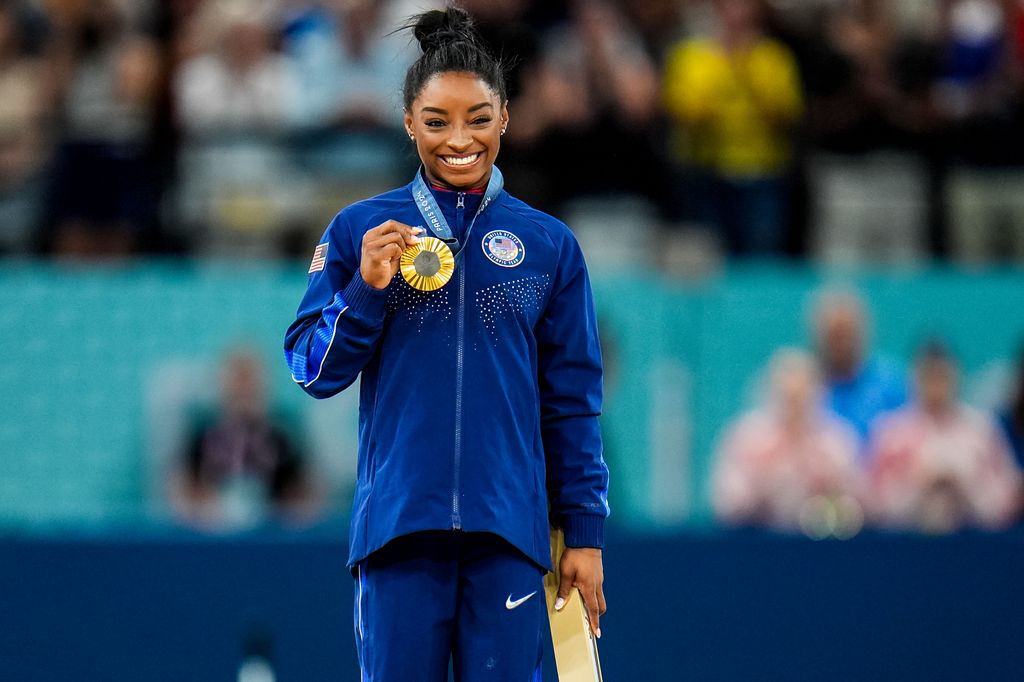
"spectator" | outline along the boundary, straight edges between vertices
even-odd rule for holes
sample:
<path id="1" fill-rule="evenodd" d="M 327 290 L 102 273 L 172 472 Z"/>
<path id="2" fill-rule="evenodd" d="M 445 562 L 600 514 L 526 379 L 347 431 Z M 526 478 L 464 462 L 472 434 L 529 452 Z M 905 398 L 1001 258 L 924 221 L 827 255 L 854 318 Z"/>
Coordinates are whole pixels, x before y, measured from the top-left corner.
<path id="1" fill-rule="evenodd" d="M 1024 201 L 1021 197 L 1024 180 L 1020 168 L 1024 161 L 1024 152 L 1019 145 L 1005 143 L 1024 135 L 1024 92 L 1021 88 L 1022 63 L 1013 43 L 1014 15 L 1024 16 L 1024 6 L 1012 0 L 948 0 L 943 6 L 943 68 L 934 87 L 936 104 L 948 129 L 951 166 L 946 188 L 952 256 L 967 263 L 1018 262 L 1024 259 Z"/>
<path id="2" fill-rule="evenodd" d="M 258 132 L 270 134 L 280 131 L 287 121 L 289 103 L 295 100 L 297 90 L 294 75 L 287 63 L 274 49 L 274 33 L 275 3 L 263 0 L 207 0 L 204 10 L 197 14 L 195 20 L 208 27 L 213 43 L 182 65 L 178 81 L 178 112 L 182 125 L 193 135 L 240 132 Z"/>
<path id="3" fill-rule="evenodd" d="M 68 4 L 54 16 L 56 36 L 55 50 L 63 75 L 58 80 L 63 98 L 64 136 L 56 161 L 48 207 L 49 247 L 58 254 L 77 256 L 122 255 L 135 252 L 156 234 L 158 219 L 159 182 L 149 157 L 160 62 L 154 41 L 131 23 L 127 10 L 113 0 L 99 0 L 93 3 Z"/>
<path id="4" fill-rule="evenodd" d="M 31 233 L 41 221 L 43 173 L 52 151 L 52 118 L 50 90 L 46 85 L 47 61 L 26 48 L 27 31 L 25 12 L 20 3 L 7 1 L 0 4 L 0 217 L 0 254 L 7 252 L 24 252 L 28 250 Z"/>
<path id="5" fill-rule="evenodd" d="M 273 0 L 208 0 L 192 17 L 192 45 L 198 51 L 183 63 L 175 81 L 177 114 L 186 136 L 181 159 L 180 209 L 200 252 L 229 252 L 264 256 L 276 254 L 278 237 L 305 201 L 303 180 L 290 162 L 286 137 L 295 121 L 298 92 L 297 76 L 290 62 L 276 49 L 278 6 Z"/>
<path id="6" fill-rule="evenodd" d="M 539 46 L 540 56 L 535 66 L 524 66 L 522 89 L 513 109 L 524 112 L 523 122 L 510 127 L 507 143 L 513 177 L 524 165 L 541 174 L 540 182 L 530 183 L 538 190 L 523 196 L 543 210 L 556 210 L 569 201 L 582 196 L 603 197 L 628 195 L 642 198 L 653 204 L 663 203 L 666 172 L 657 138 L 658 76 L 655 64 L 646 51 L 641 37 L 610 1 L 578 1 L 570 3 L 570 17 L 546 30 Z"/>
<path id="7" fill-rule="evenodd" d="M 820 295 L 815 306 L 813 323 L 817 354 L 824 373 L 825 401 L 832 411 L 849 422 L 858 434 L 863 450 L 866 445 L 871 425 L 881 413 L 899 408 L 906 400 L 905 378 L 896 364 L 880 357 L 869 357 L 867 351 L 868 321 L 862 300 L 854 292 L 834 291 Z"/>
<path id="8" fill-rule="evenodd" d="M 675 125 L 675 142 L 678 161 L 693 174 L 689 181 L 698 184 L 684 195 L 695 204 L 697 220 L 716 227 L 730 255 L 779 255 L 785 246 L 786 210 L 786 176 L 793 150 L 791 136 L 803 113 L 803 99 L 795 57 L 787 47 L 764 34 L 762 0 L 712 0 L 718 29 L 714 38 L 689 38 L 679 43 L 669 54 L 664 76 L 664 98 Z"/>
<path id="9" fill-rule="evenodd" d="M 962 119 L 999 110 L 1003 107 L 1006 87 L 1012 84 L 1004 69 L 1008 62 L 1005 45 L 1006 22 L 1009 4 L 1004 7 L 1001 0 L 947 0 L 942 7 L 944 47 L 944 62 L 936 84 L 936 97 L 939 110 L 950 119 Z"/>
<path id="10" fill-rule="evenodd" d="M 1018 362 L 1013 393 L 1008 404 L 999 417 L 999 422 L 1007 439 L 1010 444 L 1019 468 L 1024 468 L 1024 349 L 1022 349 Z"/>
<path id="11" fill-rule="evenodd" d="M 758 525 L 790 530 L 801 528 L 813 536 L 834 534 L 848 536 L 859 530 L 861 524 L 859 471 L 856 465 L 857 438 L 846 425 L 821 408 L 819 374 L 813 358 L 803 351 L 784 349 L 775 353 L 770 366 L 770 395 L 768 405 L 746 414 L 728 429 L 718 454 L 713 483 L 713 505 L 719 518 L 729 524 Z"/>
<path id="12" fill-rule="evenodd" d="M 935 533 L 952 532 L 964 526 L 1000 527 L 1010 522 L 1018 509 L 1020 476 L 1005 438 L 992 419 L 960 402 L 957 397 L 957 368 L 955 360 L 945 346 L 934 342 L 925 346 L 919 354 L 915 370 L 915 398 L 913 403 L 880 420 L 873 438 L 871 475 L 873 513 L 882 524 L 894 527 L 917 529 Z"/>
<path id="13" fill-rule="evenodd" d="M 360 0 L 335 2 L 307 3 L 298 7 L 288 15 L 285 27 L 284 51 L 294 64 L 299 84 L 296 116 L 305 133 L 302 140 L 305 158 L 323 172 L 352 179 L 371 174 L 384 177 L 390 185 L 394 173 L 407 166 L 410 177 L 416 166 L 404 162 L 409 158 L 404 131 L 401 126 L 401 102 L 393 83 L 401 82 L 406 68 L 415 58 L 410 40 L 390 30 L 408 16 L 408 8 L 387 0 Z"/>
<path id="14" fill-rule="evenodd" d="M 939 122 L 938 113 L 932 101 L 931 86 L 940 69 L 940 55 L 933 41 L 925 36 L 901 33 L 894 20 L 895 4 L 877 0 L 849 0 L 834 4 L 822 19 L 818 39 L 814 41 L 806 61 L 810 129 L 817 145 L 831 151 L 846 153 L 859 153 L 877 149 L 908 148 L 919 149 Z"/>
<path id="15" fill-rule="evenodd" d="M 224 366 L 219 414 L 196 430 L 182 459 L 179 473 L 172 483 L 172 497 L 179 516 L 190 524 L 209 529 L 222 529 L 256 524 L 275 514 L 291 522 L 309 519 L 316 511 L 318 498 L 308 471 L 308 464 L 286 431 L 268 414 L 262 364 L 256 356 L 247 351 L 236 351 L 227 358 Z"/>

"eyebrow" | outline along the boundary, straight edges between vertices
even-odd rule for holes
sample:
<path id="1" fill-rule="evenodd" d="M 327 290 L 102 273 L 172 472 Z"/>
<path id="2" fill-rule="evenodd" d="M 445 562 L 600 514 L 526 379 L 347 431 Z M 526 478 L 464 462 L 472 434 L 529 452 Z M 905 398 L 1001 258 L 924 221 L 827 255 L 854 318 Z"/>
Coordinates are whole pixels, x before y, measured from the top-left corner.
<path id="1" fill-rule="evenodd" d="M 426 106 L 421 108 L 421 112 L 430 112 L 445 115 L 449 113 L 448 111 L 440 108 Z M 483 108 L 488 107 L 494 108 L 490 102 L 482 102 L 469 107 L 467 111 L 471 113 Z"/>

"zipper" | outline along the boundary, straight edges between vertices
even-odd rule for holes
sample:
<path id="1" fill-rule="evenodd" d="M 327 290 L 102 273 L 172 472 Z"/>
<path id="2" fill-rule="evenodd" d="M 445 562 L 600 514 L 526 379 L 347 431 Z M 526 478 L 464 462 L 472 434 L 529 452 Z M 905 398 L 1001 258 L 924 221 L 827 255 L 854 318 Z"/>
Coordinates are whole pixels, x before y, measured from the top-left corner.
<path id="1" fill-rule="evenodd" d="M 452 495 L 452 528 L 459 531 L 462 526 L 460 508 L 460 471 L 462 451 L 462 428 L 464 364 L 465 308 L 465 261 L 458 269 L 458 306 L 456 326 L 457 330 L 456 361 L 456 369 L 454 437 Z M 456 206 L 456 240 L 462 242 L 465 218 L 465 192 L 458 192 Z"/>
<path id="2" fill-rule="evenodd" d="M 452 527 L 456 530 L 461 530 L 460 501 L 460 469 L 462 449 L 462 415 L 464 351 L 465 266 L 464 262 L 462 267 L 458 267 L 459 279 L 459 297 L 457 321 L 456 380 L 453 467 L 452 508 Z M 460 203 L 463 196 L 460 194 Z"/>
<path id="3" fill-rule="evenodd" d="M 460 242 L 463 241 L 464 218 L 465 214 L 465 192 L 460 192 L 457 194 L 456 213 L 456 235 L 454 235 Z"/>
<path id="4" fill-rule="evenodd" d="M 455 423 L 453 462 L 452 511 L 452 527 L 457 530 L 461 528 L 460 501 L 460 470 L 462 450 L 462 417 L 464 350 L 465 300 L 465 267 L 459 267 L 459 295 L 457 323 L 456 372 Z M 459 192 L 457 196 L 456 211 L 456 238 L 461 242 L 464 226 L 465 204 L 465 192 Z"/>

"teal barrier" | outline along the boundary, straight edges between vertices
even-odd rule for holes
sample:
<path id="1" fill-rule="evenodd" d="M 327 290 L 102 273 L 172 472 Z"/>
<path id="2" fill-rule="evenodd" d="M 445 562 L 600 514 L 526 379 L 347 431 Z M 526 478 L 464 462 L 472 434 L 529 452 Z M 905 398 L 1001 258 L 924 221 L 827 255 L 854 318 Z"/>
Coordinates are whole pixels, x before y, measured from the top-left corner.
<path id="1" fill-rule="evenodd" d="M 296 267 L 157 264 L 83 268 L 42 263 L 7 264 L 0 272 L 0 395 L 5 405 L 0 418 L 0 517 L 7 524 L 127 521 L 147 512 L 153 492 L 147 482 L 153 465 L 150 428 L 157 428 L 147 413 L 147 396 L 157 389 L 162 369 L 181 363 L 213 362 L 228 346 L 250 344 L 268 358 L 273 398 L 291 405 L 301 402 L 277 351 L 304 282 Z M 204 382 L 214 386 L 218 380 L 214 371 Z"/>
<path id="2" fill-rule="evenodd" d="M 181 416 L 188 402 L 209 402 L 217 389 L 216 361 L 231 345 L 246 344 L 266 357 L 272 397 L 280 411 L 295 415 L 310 447 L 339 488 L 354 468 L 355 399 L 349 394 L 318 404 L 293 387 L 279 352 L 283 331 L 291 320 L 305 282 L 303 265 L 155 262 L 83 267 L 41 262 L 10 262 L 0 266 L 0 524 L 10 528 L 119 522 L 167 513 L 160 483 L 182 431 Z M 621 526 L 670 526 L 708 521 L 707 479 L 715 439 L 724 424 L 748 404 L 756 375 L 778 345 L 807 343 L 806 310 L 811 293 L 836 276 L 806 268 L 746 266 L 694 284 L 652 276 L 593 276 L 608 364 L 605 428 L 607 455 L 613 474 L 613 517 Z M 940 334 L 949 340 L 964 362 L 968 395 L 981 395 L 1024 338 L 1024 271 L 965 272 L 925 270 L 901 272 L 867 272 L 843 277 L 866 295 L 873 310 L 875 347 L 902 361 L 925 335 Z"/>

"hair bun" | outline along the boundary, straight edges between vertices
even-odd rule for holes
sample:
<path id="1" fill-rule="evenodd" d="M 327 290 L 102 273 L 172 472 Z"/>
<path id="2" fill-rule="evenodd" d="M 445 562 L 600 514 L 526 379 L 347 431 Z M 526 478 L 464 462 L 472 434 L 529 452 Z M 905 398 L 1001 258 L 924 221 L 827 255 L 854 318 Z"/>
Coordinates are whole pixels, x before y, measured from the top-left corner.
<path id="1" fill-rule="evenodd" d="M 469 14 L 462 9 L 449 7 L 444 10 L 433 10 L 411 17 L 408 22 L 397 30 L 411 30 L 423 53 L 408 69 L 403 87 L 403 101 L 406 111 L 410 109 L 414 100 L 418 97 L 426 82 L 436 74 L 454 72 L 475 74 L 498 96 L 502 104 L 508 100 L 502 61 L 494 57 L 483 38 L 479 35 Z"/>
<path id="2" fill-rule="evenodd" d="M 475 42 L 472 19 L 464 10 L 454 7 L 449 7 L 444 10 L 435 10 L 426 12 L 420 16 L 414 27 L 414 35 L 424 53 L 437 49 L 446 44 L 459 41 Z"/>

